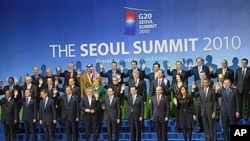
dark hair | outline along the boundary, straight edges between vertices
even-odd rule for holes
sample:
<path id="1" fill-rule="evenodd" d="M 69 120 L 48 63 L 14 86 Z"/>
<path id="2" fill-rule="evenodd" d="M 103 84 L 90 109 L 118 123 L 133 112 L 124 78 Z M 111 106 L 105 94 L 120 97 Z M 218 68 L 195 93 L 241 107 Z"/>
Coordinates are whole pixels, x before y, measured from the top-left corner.
<path id="1" fill-rule="evenodd" d="M 184 83 L 184 78 L 183 74 L 179 73 L 177 73 L 176 76 L 179 75 L 182 82 Z"/>
<path id="2" fill-rule="evenodd" d="M 186 91 L 186 97 L 185 98 L 187 99 L 191 97 L 188 92 L 188 90 L 187 86 L 183 85 L 179 88 L 179 92 L 177 96 L 178 99 L 183 99 L 181 91 L 181 90 L 183 87 Z"/>
<path id="3" fill-rule="evenodd" d="M 133 60 L 132 59 L 131 64 L 134 63 L 137 65 L 139 63 L 135 60 Z"/>
<path id="4" fill-rule="evenodd" d="M 246 61 L 248 65 L 248 59 L 247 58 L 243 58 L 242 61 Z"/>
<path id="5" fill-rule="evenodd" d="M 156 62 L 156 63 L 153 64 L 153 66 L 157 65 L 160 69 L 160 64 Z"/>

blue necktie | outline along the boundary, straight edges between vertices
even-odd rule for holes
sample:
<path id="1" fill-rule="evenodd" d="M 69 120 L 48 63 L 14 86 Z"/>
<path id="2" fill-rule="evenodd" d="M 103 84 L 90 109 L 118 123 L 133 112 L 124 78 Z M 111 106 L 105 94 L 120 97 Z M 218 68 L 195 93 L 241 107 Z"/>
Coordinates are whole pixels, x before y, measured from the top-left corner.
<path id="1" fill-rule="evenodd" d="M 28 98 L 26 98 L 26 106 L 27 108 L 29 103 L 28 102 Z"/>

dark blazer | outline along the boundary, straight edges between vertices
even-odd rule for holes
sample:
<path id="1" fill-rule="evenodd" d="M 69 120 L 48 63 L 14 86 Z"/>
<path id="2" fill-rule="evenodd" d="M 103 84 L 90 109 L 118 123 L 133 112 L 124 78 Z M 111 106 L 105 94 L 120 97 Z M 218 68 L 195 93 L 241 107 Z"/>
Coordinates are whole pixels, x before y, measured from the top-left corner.
<path id="1" fill-rule="evenodd" d="M 71 121 L 76 121 L 76 118 L 79 118 L 79 100 L 77 95 L 72 94 L 70 99 L 69 104 L 67 100 L 67 96 L 65 93 L 63 96 L 59 97 L 60 100 L 58 101 L 62 101 L 62 118 L 63 120 L 67 117 L 68 120 Z"/>
<path id="2" fill-rule="evenodd" d="M 176 80 L 177 69 L 173 69 L 171 72 L 169 68 L 167 71 L 167 73 L 168 75 L 173 77 L 171 84 L 172 84 L 177 81 Z M 182 69 L 181 74 L 183 75 L 184 81 L 188 86 L 188 77 L 190 77 L 191 76 L 190 71 L 186 71 Z"/>
<path id="3" fill-rule="evenodd" d="M 192 95 L 195 97 L 200 97 L 201 114 L 201 116 L 204 116 L 205 112 L 205 109 L 208 114 L 212 115 L 213 112 L 216 112 L 217 106 L 217 101 L 216 96 L 213 89 L 211 88 L 209 88 L 207 94 L 207 99 L 205 96 L 204 88 L 202 87 L 201 89 L 197 89 L 197 90 L 192 92 Z"/>
<path id="4" fill-rule="evenodd" d="M 146 88 L 146 84 L 145 80 L 144 80 L 140 78 L 138 84 L 137 88 L 136 86 L 137 90 L 137 94 L 142 96 L 143 97 L 143 101 L 146 102 L 147 95 Z M 129 91 L 131 87 L 134 86 L 135 86 L 135 82 L 134 79 L 129 79 L 128 82 L 124 83 L 127 85 L 128 85 L 128 86 Z"/>
<path id="5" fill-rule="evenodd" d="M 86 120 L 90 120 L 90 118 L 95 118 L 97 121 L 98 116 L 98 112 L 97 111 L 101 110 L 100 109 L 100 104 L 99 100 L 97 100 L 93 95 L 92 98 L 91 105 L 89 105 L 89 103 L 88 96 L 84 96 L 81 100 L 80 105 L 80 109 L 83 113 L 84 112 L 84 119 Z M 95 112 L 96 113 L 89 113 L 85 112 L 86 109 L 91 109 L 92 111 L 92 108 Z"/>
<path id="6" fill-rule="evenodd" d="M 37 86 L 33 84 L 32 83 L 30 89 L 32 93 L 31 97 L 35 99 L 37 99 L 41 96 L 38 95 Z M 22 86 L 23 94 L 25 94 L 25 92 L 27 89 L 27 84 L 26 83 Z"/>
<path id="7" fill-rule="evenodd" d="M 70 71 L 66 70 L 64 72 L 59 74 L 60 77 L 64 77 L 64 82 L 63 86 L 67 86 L 70 84 L 68 82 L 70 77 L 71 77 L 69 72 Z M 75 71 L 73 71 L 73 76 L 72 76 L 75 81 L 75 84 L 78 85 L 77 72 Z"/>
<path id="8" fill-rule="evenodd" d="M 142 96 L 137 94 L 136 97 L 135 103 L 133 105 L 133 100 L 132 95 L 129 94 L 129 95 L 124 96 L 124 98 L 127 102 L 128 105 L 126 109 L 126 118 L 129 118 L 131 114 L 133 117 L 133 119 L 135 119 L 139 121 L 139 117 L 142 117 L 143 119 L 144 115 L 144 101 Z"/>
<path id="9" fill-rule="evenodd" d="M 152 121 L 155 121 L 160 120 L 158 121 L 163 122 L 165 121 L 165 117 L 169 117 L 170 108 L 169 105 L 169 101 L 168 97 L 162 94 L 160 103 L 158 106 L 157 99 L 157 95 L 153 95 L 155 96 L 151 97 L 150 110 L 150 116 L 152 119 Z"/>
<path id="10" fill-rule="evenodd" d="M 230 79 L 230 80 L 233 85 L 234 81 L 234 71 L 231 69 L 227 67 L 226 74 L 225 72 L 224 79 Z M 214 73 L 212 73 L 214 72 L 210 73 L 210 77 L 213 78 L 217 78 L 217 82 L 218 80 L 219 73 L 220 74 L 224 73 L 223 72 L 222 68 L 217 69 Z"/>
<path id="11" fill-rule="evenodd" d="M 194 81 L 200 80 L 200 76 L 198 66 L 194 66 L 190 71 L 189 69 L 189 74 L 192 75 L 194 75 Z M 205 73 L 208 79 L 210 79 L 210 75 L 209 68 L 207 66 L 203 65 L 202 64 L 202 69 Z"/>
<path id="12" fill-rule="evenodd" d="M 39 80 L 40 78 L 44 79 L 43 75 L 39 74 L 37 75 L 33 75 L 31 76 L 32 80 L 32 84 L 36 85 L 38 88 L 39 84 Z"/>
<path id="13" fill-rule="evenodd" d="M 163 81 L 164 79 L 163 77 L 162 79 L 161 86 L 163 89 L 163 95 L 167 96 L 171 94 L 169 93 L 168 88 L 170 87 L 170 83 L 168 79 L 167 84 L 166 86 L 163 82 L 165 81 Z M 155 95 L 157 94 L 155 94 L 156 92 L 156 88 L 158 85 L 158 79 L 155 79 L 154 81 L 153 79 L 152 90 L 150 93 L 151 97 Z"/>
<path id="14" fill-rule="evenodd" d="M 113 84 L 113 81 L 112 72 L 113 74 L 112 70 L 109 70 L 106 72 L 101 71 L 100 74 L 101 77 L 107 77 L 108 79 L 108 85 Z M 116 70 L 116 74 L 121 74 L 121 73 L 117 68 Z M 122 79 L 122 77 L 120 78 Z M 121 81 L 122 81 L 123 80 L 121 80 Z"/>
<path id="15" fill-rule="evenodd" d="M 134 79 L 133 76 L 133 69 L 130 69 L 130 71 L 129 69 L 127 73 L 122 72 L 124 73 L 121 73 L 122 78 L 126 78 L 129 77 L 129 79 Z M 138 70 L 140 74 L 140 78 L 143 78 L 143 74 L 141 70 L 137 68 L 137 72 Z"/>
<path id="16" fill-rule="evenodd" d="M 149 79 L 150 87 L 149 91 L 152 91 L 153 87 L 153 80 L 155 80 L 155 79 L 157 76 L 156 77 L 154 72 L 148 73 L 150 74 L 145 74 L 145 69 L 143 72 L 142 70 L 143 78 Z"/>
<path id="17" fill-rule="evenodd" d="M 242 67 L 236 70 L 235 81 L 235 86 L 237 87 L 238 93 L 243 94 L 249 94 L 250 88 L 250 68 L 247 68 L 246 71 L 245 78 L 243 79 L 242 71 Z"/>
<path id="18" fill-rule="evenodd" d="M 216 95 L 218 98 L 221 97 L 221 110 L 220 114 L 223 116 L 226 115 L 231 116 L 235 116 L 236 111 L 237 112 L 240 112 L 240 105 L 239 103 L 237 89 L 235 88 L 231 87 L 229 88 L 230 93 L 228 94 L 227 95 L 226 88 L 222 88 Z"/>
<path id="19" fill-rule="evenodd" d="M 56 120 L 56 110 L 53 99 L 52 99 L 48 97 L 48 100 L 44 109 L 43 100 L 40 101 L 39 112 L 39 117 L 41 121 L 42 119 L 43 124 L 49 124 L 47 125 L 53 124 L 53 120 Z"/>
<path id="20" fill-rule="evenodd" d="M 27 107 L 26 104 L 26 98 L 24 98 L 22 99 L 23 111 L 23 121 L 29 122 L 33 122 L 34 121 L 32 120 L 37 118 L 37 107 L 36 100 L 31 98 L 29 103 Z"/>
<path id="21" fill-rule="evenodd" d="M 105 120 L 109 120 L 109 119 L 113 121 L 117 121 L 115 120 L 120 119 L 120 102 L 119 97 L 115 97 L 114 95 L 112 102 L 110 106 L 110 100 L 108 95 L 105 99 L 105 105 L 104 118 Z"/>
<path id="22" fill-rule="evenodd" d="M 1 121 L 6 124 L 14 124 L 14 120 L 18 120 L 18 111 L 17 107 L 15 103 L 15 101 L 12 97 L 8 103 L 8 100 L 6 98 L 2 98 L 0 101 L 1 109 Z"/>

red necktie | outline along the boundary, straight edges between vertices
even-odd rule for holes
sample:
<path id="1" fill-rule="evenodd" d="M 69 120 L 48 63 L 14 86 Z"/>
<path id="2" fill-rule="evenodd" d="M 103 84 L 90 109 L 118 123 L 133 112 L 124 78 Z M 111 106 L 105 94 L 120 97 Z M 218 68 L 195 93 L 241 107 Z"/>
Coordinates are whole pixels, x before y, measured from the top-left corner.
<path id="1" fill-rule="evenodd" d="M 158 106 L 160 103 L 160 97 L 159 95 L 157 100 Z"/>

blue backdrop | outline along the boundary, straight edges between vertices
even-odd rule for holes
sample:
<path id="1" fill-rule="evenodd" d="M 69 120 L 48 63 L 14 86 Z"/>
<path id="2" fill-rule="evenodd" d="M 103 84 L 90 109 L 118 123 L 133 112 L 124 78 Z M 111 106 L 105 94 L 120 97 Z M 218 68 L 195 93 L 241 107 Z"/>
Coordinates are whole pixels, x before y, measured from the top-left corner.
<path id="1" fill-rule="evenodd" d="M 51 68 L 55 71 L 55 65 L 61 65 L 65 70 L 68 62 L 74 62 L 77 68 L 85 69 L 85 65 L 89 63 L 97 64 L 104 61 L 105 69 L 109 68 L 112 60 L 126 64 L 126 68 L 130 70 L 130 61 L 134 59 L 140 62 L 146 62 L 148 72 L 150 72 L 154 62 L 159 62 L 165 69 L 166 65 L 166 60 L 172 62 L 174 68 L 174 62 L 180 60 L 184 62 L 184 67 L 187 67 L 187 62 L 194 61 L 196 57 L 200 56 L 205 59 L 205 64 L 214 65 L 220 68 L 220 61 L 225 58 L 229 60 L 229 66 L 233 65 L 234 70 L 243 57 L 249 57 L 250 31 L 250 20 L 249 16 L 250 10 L 250 0 L 244 0 L 169 0 L 83 0 L 77 0 L 73 1 L 67 0 L 21 0 L 0 0 L 0 44 L 1 48 L 0 63 L 0 79 L 7 83 L 6 80 L 9 76 L 20 77 L 25 73 L 32 74 L 32 68 L 36 65 L 40 67 L 43 74 L 46 68 Z"/>

